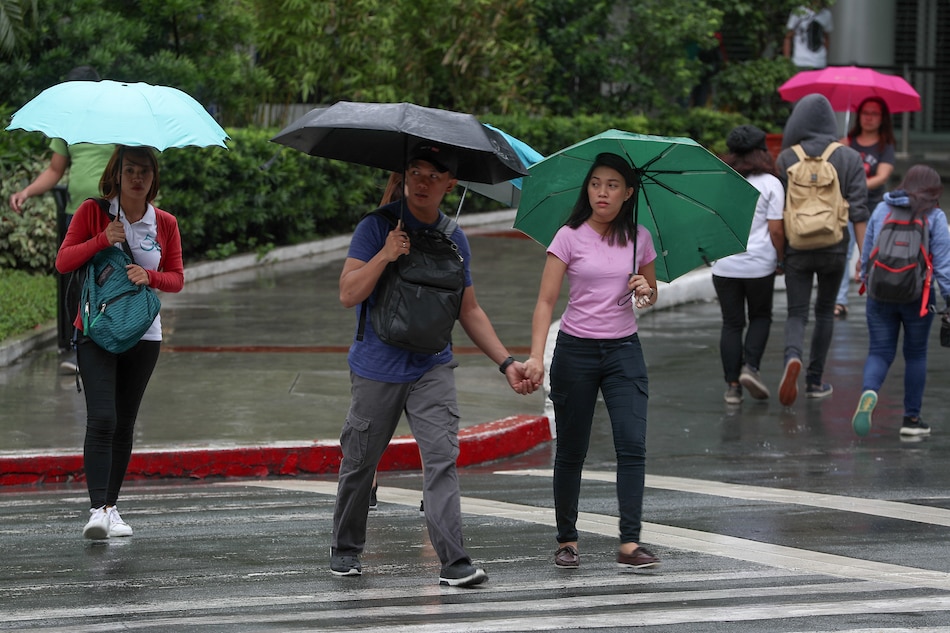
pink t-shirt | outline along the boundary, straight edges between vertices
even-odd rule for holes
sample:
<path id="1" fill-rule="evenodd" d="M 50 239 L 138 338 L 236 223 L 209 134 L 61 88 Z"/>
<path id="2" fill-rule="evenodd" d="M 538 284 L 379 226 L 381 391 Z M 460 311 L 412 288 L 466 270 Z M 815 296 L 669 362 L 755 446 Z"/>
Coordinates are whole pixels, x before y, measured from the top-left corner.
<path id="1" fill-rule="evenodd" d="M 586 223 L 575 229 L 565 226 L 560 228 L 547 250 L 566 264 L 569 287 L 569 302 L 561 318 L 560 330 L 572 336 L 593 339 L 616 339 L 628 336 L 637 331 L 637 323 L 632 300 L 618 306 L 618 301 L 627 294 L 627 282 L 633 268 L 633 244 L 628 242 L 626 246 L 611 245 Z M 655 260 L 656 254 L 650 232 L 640 225 L 637 235 L 637 250 L 638 268 Z"/>

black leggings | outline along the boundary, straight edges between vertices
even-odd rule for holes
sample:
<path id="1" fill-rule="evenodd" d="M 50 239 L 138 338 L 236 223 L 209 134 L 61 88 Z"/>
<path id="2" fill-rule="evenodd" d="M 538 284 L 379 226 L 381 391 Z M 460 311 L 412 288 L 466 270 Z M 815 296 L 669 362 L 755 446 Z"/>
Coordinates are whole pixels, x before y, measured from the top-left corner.
<path id="1" fill-rule="evenodd" d="M 134 426 L 141 400 L 158 359 L 161 344 L 157 341 L 140 341 L 131 349 L 121 354 L 114 354 L 105 350 L 86 337 L 81 337 L 77 347 L 77 360 L 84 387 L 87 410 L 87 422 L 84 446 L 84 468 L 92 508 L 115 505 L 118 497 L 131 456 Z"/>

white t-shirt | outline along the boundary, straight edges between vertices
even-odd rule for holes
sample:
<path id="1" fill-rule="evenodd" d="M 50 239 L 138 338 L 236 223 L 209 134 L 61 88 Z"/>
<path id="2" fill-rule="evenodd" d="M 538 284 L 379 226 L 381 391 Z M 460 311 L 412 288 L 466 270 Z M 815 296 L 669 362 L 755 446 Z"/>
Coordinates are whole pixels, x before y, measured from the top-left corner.
<path id="1" fill-rule="evenodd" d="M 772 243 L 768 227 L 768 220 L 782 220 L 785 198 L 784 189 L 779 179 L 769 174 L 756 174 L 748 176 L 747 181 L 761 192 L 755 210 L 746 251 L 715 261 L 712 267 L 712 273 L 716 276 L 748 279 L 762 278 L 776 271 L 777 255 Z"/>
<path id="2" fill-rule="evenodd" d="M 158 270 L 161 258 L 161 250 L 157 236 L 157 221 L 155 209 L 152 204 L 148 204 L 144 215 L 139 221 L 132 223 L 128 222 L 123 209 L 119 215 L 125 231 L 126 242 L 129 246 L 136 264 L 147 270 Z M 142 336 L 142 340 L 151 341 L 162 341 L 161 317 L 159 313 L 155 318 L 148 331 Z M 113 198 L 111 202 L 110 213 L 114 215 L 118 212 L 117 198 Z M 122 245 L 116 243 L 115 247 L 122 249 Z"/>
<path id="3" fill-rule="evenodd" d="M 787 24 L 787 30 L 794 31 L 792 53 L 792 63 L 799 68 L 812 68 L 819 69 L 827 66 L 827 49 L 823 43 L 817 51 L 810 50 L 808 46 L 808 26 L 813 21 L 817 21 L 823 28 L 826 33 L 831 33 L 833 29 L 833 20 L 831 12 L 827 9 L 823 9 L 816 13 L 807 7 L 801 6 L 791 12 Z"/>

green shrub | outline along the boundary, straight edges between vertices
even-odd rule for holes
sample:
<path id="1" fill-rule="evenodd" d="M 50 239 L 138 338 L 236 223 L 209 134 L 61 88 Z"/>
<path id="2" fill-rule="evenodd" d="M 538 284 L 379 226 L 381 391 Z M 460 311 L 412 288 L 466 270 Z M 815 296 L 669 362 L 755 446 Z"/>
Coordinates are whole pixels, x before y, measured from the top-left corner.
<path id="1" fill-rule="evenodd" d="M 51 320 L 56 318 L 56 279 L 55 275 L 33 274 L 0 268 L 0 340 L 28 331 Z"/>

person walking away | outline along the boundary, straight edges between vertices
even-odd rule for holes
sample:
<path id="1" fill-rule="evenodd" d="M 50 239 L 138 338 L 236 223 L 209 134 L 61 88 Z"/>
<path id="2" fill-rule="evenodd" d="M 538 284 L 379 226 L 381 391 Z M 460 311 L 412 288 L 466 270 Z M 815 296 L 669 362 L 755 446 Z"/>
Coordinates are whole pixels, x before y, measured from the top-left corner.
<path id="1" fill-rule="evenodd" d="M 771 394 L 758 373 L 771 328 L 775 276 L 782 273 L 784 265 L 784 232 L 783 223 L 784 189 L 776 174 L 774 161 L 766 148 L 766 133 L 753 125 L 741 125 L 731 131 L 726 140 L 729 151 L 721 159 L 749 181 L 760 193 L 753 218 L 746 251 L 713 262 L 712 278 L 723 318 L 720 340 L 720 353 L 726 386 L 724 397 L 726 404 L 741 404 L 743 397 L 743 387 L 754 399 L 767 400 Z M 744 341 L 743 335 L 748 315 L 748 326 Z"/>
<path id="2" fill-rule="evenodd" d="M 842 238 L 828 246 L 813 248 L 797 248 L 790 242 L 795 228 L 789 202 L 792 196 L 789 172 L 800 160 L 793 147 L 800 145 L 805 157 L 819 157 L 837 141 L 836 121 L 830 102 L 823 95 L 811 94 L 801 99 L 794 107 L 783 131 L 783 148 L 777 159 L 778 176 L 786 188 L 785 229 L 785 279 L 788 305 L 784 344 L 784 369 L 779 389 L 780 404 L 791 407 L 798 395 L 797 379 L 802 367 L 804 337 L 814 280 L 817 276 L 817 291 L 814 309 L 815 322 L 806 374 L 806 398 L 823 398 L 832 395 L 833 385 L 823 381 L 824 365 L 834 332 L 834 304 L 844 271 L 848 237 L 845 220 L 838 225 Z M 841 144 L 827 157 L 837 179 L 841 198 L 847 203 L 847 219 L 852 222 L 859 248 L 863 245 L 866 223 L 868 218 L 866 178 L 861 157 L 855 150 Z"/>
<path id="3" fill-rule="evenodd" d="M 623 157 L 610 153 L 598 154 L 585 178 L 572 212 L 548 248 L 532 324 L 531 355 L 524 365 L 527 378 L 538 384 L 543 379 L 545 346 L 553 312 L 566 276 L 569 284 L 569 300 L 561 319 L 550 370 L 551 398 L 554 405 L 557 438 L 553 482 L 557 536 L 554 564 L 563 570 L 580 567 L 577 524 L 582 469 L 589 445 L 595 407 L 600 391 L 608 409 L 617 458 L 617 492 L 620 520 L 620 540 L 617 562 L 621 567 L 639 569 L 659 566 L 659 558 L 640 543 L 645 471 L 648 379 L 631 298 L 638 309 L 654 304 L 657 298 L 654 245 L 648 230 L 635 224 L 633 209 L 635 172 Z"/>
<path id="4" fill-rule="evenodd" d="M 856 120 L 844 141 L 861 155 L 865 170 L 868 193 L 868 209 L 871 213 L 881 201 L 885 192 L 887 183 L 893 171 L 895 162 L 895 139 L 891 117 L 887 104 L 881 97 L 873 96 L 864 99 L 858 106 Z M 846 273 L 839 289 L 834 312 L 836 317 L 845 318 L 848 312 L 848 292 L 851 280 L 850 270 L 846 268 Z M 855 242 L 853 227 L 849 221 L 849 242 L 846 262 L 850 266 Z"/>
<path id="5" fill-rule="evenodd" d="M 110 144 L 102 145 L 87 143 L 68 144 L 61 138 L 52 138 L 49 144 L 52 154 L 49 165 L 28 185 L 10 196 L 9 205 L 15 213 L 21 213 L 24 204 L 29 198 L 43 194 L 53 189 L 68 172 L 69 176 L 67 185 L 65 205 L 58 210 L 58 239 L 61 244 L 77 206 L 83 201 L 99 194 L 99 180 L 116 146 Z M 58 328 L 58 344 L 62 351 L 69 351 L 74 330 L 72 325 L 73 309 L 78 303 L 78 294 L 67 296 L 67 279 L 60 275 L 58 282 L 57 318 Z M 92 66 L 79 66 L 71 70 L 65 77 L 65 81 L 100 81 L 100 76 Z M 62 360 L 60 367 L 66 373 L 75 373 L 77 368 L 73 357 Z"/>
<path id="6" fill-rule="evenodd" d="M 826 68 L 830 43 L 830 34 L 833 30 L 833 16 L 823 0 L 813 0 L 792 10 L 786 24 L 786 33 L 783 43 L 783 55 L 791 60 L 795 66 L 801 70 Z"/>
<path id="7" fill-rule="evenodd" d="M 903 419 L 900 434 L 901 439 L 915 439 L 931 435 L 931 428 L 920 416 L 927 371 L 927 353 L 931 325 L 934 318 L 937 287 L 923 282 L 923 291 L 907 301 L 897 302 L 880 300 L 870 295 L 867 299 L 866 316 L 869 338 L 868 354 L 864 367 L 862 392 L 852 422 L 853 429 L 858 436 L 867 435 L 871 427 L 871 418 L 888 371 L 895 358 L 898 339 L 903 329 L 904 384 Z M 929 253 L 933 276 L 938 283 L 946 306 L 950 305 L 950 235 L 945 214 L 937 205 L 943 190 L 940 175 L 928 165 L 914 165 L 907 172 L 898 189 L 884 195 L 883 203 L 877 206 L 868 224 L 861 261 L 862 282 L 870 284 L 872 258 L 886 221 L 896 207 L 909 211 L 913 219 L 924 222 L 929 240 Z"/>
<path id="8" fill-rule="evenodd" d="M 463 544 L 459 485 L 456 467 L 459 420 L 454 379 L 455 362 L 450 343 L 437 353 L 418 353 L 381 341 L 370 318 L 379 300 L 379 282 L 388 264 L 409 253 L 413 246 L 412 235 L 423 229 L 435 230 L 446 218 L 439 208 L 444 197 L 456 184 L 457 159 L 448 146 L 423 142 L 411 151 L 407 165 L 404 199 L 382 208 L 383 213 L 368 214 L 357 226 L 340 276 L 340 301 L 346 308 L 357 307 L 357 330 L 348 357 L 351 374 L 351 403 L 341 434 L 342 459 L 334 514 L 329 571 L 338 576 L 360 576 L 363 569 L 359 558 L 365 546 L 371 487 L 377 463 L 391 438 L 403 411 L 423 457 L 424 473 L 423 497 L 429 538 L 441 562 L 439 584 L 466 587 L 487 581 L 485 570 L 475 567 Z M 458 320 L 476 346 L 497 364 L 513 390 L 520 394 L 532 393 L 537 386 L 524 379 L 524 365 L 510 356 L 478 302 L 470 272 L 471 253 L 466 236 L 457 224 L 449 237 L 457 247 L 464 266 L 465 286 Z M 384 214 L 401 218 L 394 228 Z"/>
<path id="9" fill-rule="evenodd" d="M 56 267 L 63 274 L 82 268 L 97 252 L 107 248 L 120 248 L 124 242 L 131 248 L 135 262 L 122 271 L 133 283 L 166 292 L 180 292 L 184 282 L 180 233 L 176 217 L 152 205 L 159 189 L 159 167 L 152 148 L 119 146 L 113 152 L 100 181 L 101 196 L 108 200 L 114 220 L 110 221 L 96 199 L 88 199 L 80 205 L 57 254 Z M 78 336 L 77 359 L 85 393 L 87 420 L 84 448 L 84 468 L 91 505 L 90 516 L 83 530 L 84 537 L 90 539 L 131 536 L 133 531 L 118 512 L 117 501 L 131 455 L 135 422 L 140 404 L 158 358 L 162 337 L 160 314 L 134 347 L 120 354 L 111 353 L 83 335 Z M 82 317 L 78 314 L 74 325 L 82 331 Z"/>

